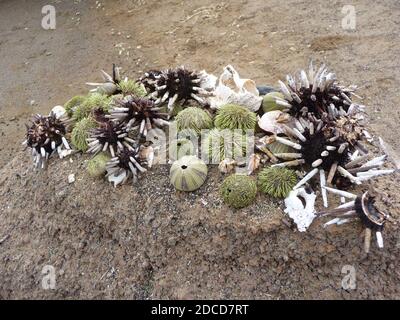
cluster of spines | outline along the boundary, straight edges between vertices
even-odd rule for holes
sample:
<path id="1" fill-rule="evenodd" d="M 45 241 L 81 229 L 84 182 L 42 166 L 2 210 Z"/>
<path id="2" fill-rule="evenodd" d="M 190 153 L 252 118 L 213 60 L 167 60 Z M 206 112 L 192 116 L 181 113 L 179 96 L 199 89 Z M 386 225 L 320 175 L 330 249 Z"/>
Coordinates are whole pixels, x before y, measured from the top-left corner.
<path id="1" fill-rule="evenodd" d="M 205 106 L 206 102 L 203 98 L 203 96 L 207 96 L 211 94 L 200 86 L 203 80 L 202 75 L 198 72 L 189 70 L 182 66 L 174 69 L 168 69 L 164 71 L 157 71 L 153 70 L 146 73 L 140 80 L 149 92 L 152 98 L 154 98 L 157 105 L 167 102 L 169 111 L 171 111 L 175 103 L 181 101 L 185 104 L 189 100 L 194 100 Z"/>
<path id="2" fill-rule="evenodd" d="M 35 167 L 40 168 L 45 168 L 47 161 L 54 151 L 61 152 L 63 146 L 67 149 L 71 149 L 65 137 L 67 130 L 65 123 L 60 118 L 59 120 L 53 112 L 48 116 L 43 116 L 38 114 L 33 117 L 31 126 L 27 126 L 26 145 L 31 148 Z"/>

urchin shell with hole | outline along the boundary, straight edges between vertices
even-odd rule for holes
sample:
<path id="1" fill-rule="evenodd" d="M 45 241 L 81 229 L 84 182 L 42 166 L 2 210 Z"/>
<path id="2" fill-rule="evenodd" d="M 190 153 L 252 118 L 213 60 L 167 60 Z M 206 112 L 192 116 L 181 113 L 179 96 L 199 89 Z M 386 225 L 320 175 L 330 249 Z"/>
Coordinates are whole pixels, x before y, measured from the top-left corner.
<path id="1" fill-rule="evenodd" d="M 173 163 L 170 170 L 170 181 L 173 186 L 178 190 L 187 192 L 196 190 L 202 186 L 206 179 L 208 170 L 206 164 L 201 160 L 195 156 L 184 156 Z"/>

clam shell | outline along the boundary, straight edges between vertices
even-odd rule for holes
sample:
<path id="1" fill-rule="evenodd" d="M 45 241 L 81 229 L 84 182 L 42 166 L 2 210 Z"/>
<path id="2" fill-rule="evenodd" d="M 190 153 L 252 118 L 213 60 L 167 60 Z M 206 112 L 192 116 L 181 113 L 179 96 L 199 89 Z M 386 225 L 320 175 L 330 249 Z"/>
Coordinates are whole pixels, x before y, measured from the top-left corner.
<path id="1" fill-rule="evenodd" d="M 170 170 L 170 181 L 173 186 L 178 190 L 187 192 L 196 190 L 202 186 L 206 179 L 208 170 L 206 164 L 201 160 L 195 156 L 184 156 L 173 163 Z"/>
<path id="2" fill-rule="evenodd" d="M 270 132 L 275 134 L 284 133 L 283 129 L 277 121 L 278 117 L 282 115 L 282 111 L 276 110 L 275 111 L 271 111 L 266 113 L 259 119 L 258 124 L 261 129 L 267 132 Z"/>

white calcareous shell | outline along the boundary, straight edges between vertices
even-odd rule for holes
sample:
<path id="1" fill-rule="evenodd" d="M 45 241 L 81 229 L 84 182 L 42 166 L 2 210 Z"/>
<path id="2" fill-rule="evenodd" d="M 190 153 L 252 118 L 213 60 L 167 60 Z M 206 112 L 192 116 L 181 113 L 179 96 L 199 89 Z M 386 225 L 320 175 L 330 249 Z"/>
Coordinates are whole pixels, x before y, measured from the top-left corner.
<path id="1" fill-rule="evenodd" d="M 250 79 L 242 79 L 234 68 L 230 65 L 225 67 L 219 79 L 214 91 L 214 95 L 208 99 L 212 109 L 217 109 L 226 104 L 236 104 L 244 106 L 254 112 L 260 108 L 262 101 L 262 97 L 260 97 L 255 82 Z"/>
<path id="2" fill-rule="evenodd" d="M 58 106 L 53 107 L 51 111 L 51 113 L 55 114 L 56 118 L 59 119 L 66 114 L 66 111 L 64 107 L 60 105 L 56 105 Z"/>
<path id="3" fill-rule="evenodd" d="M 235 170 L 236 162 L 236 161 L 232 159 L 227 158 L 223 160 L 222 160 L 219 165 L 219 170 L 220 172 L 225 174 L 233 172 Z"/>
<path id="4" fill-rule="evenodd" d="M 284 131 L 281 125 L 278 121 L 278 120 L 283 114 L 283 112 L 279 110 L 275 110 L 266 113 L 259 119 L 258 124 L 261 129 L 265 131 L 270 132 L 275 134 L 284 133 Z"/>
<path id="5" fill-rule="evenodd" d="M 315 193 L 307 193 L 304 188 L 300 188 L 290 192 L 289 196 L 284 200 L 286 208 L 284 212 L 288 214 L 291 219 L 296 223 L 297 227 L 300 232 L 305 232 L 311 224 L 315 217 L 315 201 L 316 197 Z M 302 200 L 299 198 L 303 198 L 305 202 L 305 206 Z"/>

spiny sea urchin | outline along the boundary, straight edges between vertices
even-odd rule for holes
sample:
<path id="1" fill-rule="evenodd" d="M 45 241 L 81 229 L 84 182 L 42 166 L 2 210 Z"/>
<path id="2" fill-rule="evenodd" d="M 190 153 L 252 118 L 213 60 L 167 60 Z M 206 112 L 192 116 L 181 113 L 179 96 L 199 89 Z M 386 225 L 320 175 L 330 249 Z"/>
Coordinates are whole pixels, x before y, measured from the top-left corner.
<path id="1" fill-rule="evenodd" d="M 202 146 L 205 154 L 209 162 L 215 164 L 219 164 L 223 160 L 227 158 L 237 160 L 248 155 L 252 153 L 252 137 L 243 134 L 241 130 L 230 130 L 226 129 L 222 130 L 218 129 L 211 129 L 205 138 Z"/>
<path id="2" fill-rule="evenodd" d="M 250 177 L 246 175 L 238 174 L 234 174 L 227 177 L 223 182 L 220 188 L 220 193 L 223 199 L 226 204 L 235 208 L 242 208 L 247 206 L 251 204 L 255 199 L 257 192 L 257 186 L 255 181 Z"/>
<path id="3" fill-rule="evenodd" d="M 100 152 L 87 162 L 87 171 L 91 177 L 99 177 L 103 176 L 106 172 L 106 165 L 110 160 L 111 159 L 110 155 L 104 152 Z"/>
<path id="4" fill-rule="evenodd" d="M 139 129 L 139 135 L 146 137 L 148 131 L 155 127 L 162 127 L 170 123 L 166 120 L 169 114 L 161 112 L 160 107 L 156 107 L 154 101 L 144 98 L 137 98 L 132 96 L 128 96 L 123 99 L 117 101 L 117 106 L 112 109 L 109 116 L 112 119 L 125 122 L 128 129 Z"/>
<path id="5" fill-rule="evenodd" d="M 77 122 L 89 116 L 96 110 L 101 110 L 104 112 L 108 112 L 112 100 L 107 96 L 103 94 L 97 93 L 92 93 L 87 96 L 85 100 L 80 103 L 74 110 L 72 115 L 72 119 Z"/>
<path id="6" fill-rule="evenodd" d="M 124 184 L 130 178 L 132 178 L 134 184 L 137 180 L 139 174 L 147 171 L 145 167 L 146 163 L 147 162 L 140 158 L 139 147 L 135 148 L 123 149 L 119 149 L 117 155 L 114 157 L 112 157 L 106 166 L 108 180 L 114 183 L 114 188 L 119 184 Z"/>
<path id="7" fill-rule="evenodd" d="M 88 117 L 81 120 L 77 123 L 75 125 L 71 133 L 71 141 L 75 148 L 83 152 L 87 152 L 88 146 L 87 140 L 89 136 L 90 130 L 91 130 L 97 127 L 97 123 L 92 117 Z"/>
<path id="8" fill-rule="evenodd" d="M 191 129 L 195 130 L 199 135 L 203 129 L 211 129 L 213 125 L 212 119 L 208 112 L 200 108 L 194 107 L 189 107 L 179 112 L 175 119 L 178 131 L 186 129 Z"/>
<path id="9" fill-rule="evenodd" d="M 285 99 L 276 98 L 277 104 L 287 108 L 288 112 L 295 117 L 311 113 L 319 119 L 324 113 L 347 112 L 350 106 L 354 104 L 350 96 L 354 94 L 355 86 L 346 87 L 338 85 L 335 74 L 329 71 L 324 64 L 318 70 L 314 69 L 313 63 L 311 61 L 308 72 L 301 70 L 299 74 L 294 77 L 290 75 L 287 76 L 287 85 L 279 80 L 280 87 Z"/>
<path id="10" fill-rule="evenodd" d="M 139 82 L 129 79 L 124 79 L 117 84 L 117 88 L 124 96 L 129 95 L 136 97 L 141 98 L 145 97 L 147 94 L 145 87 Z"/>
<path id="11" fill-rule="evenodd" d="M 66 126 L 60 118 L 59 120 L 53 112 L 48 116 L 43 116 L 38 114 L 33 117 L 31 126 L 26 125 L 27 129 L 26 141 L 24 143 L 31 148 L 35 167 L 38 168 L 45 168 L 49 158 L 56 150 L 61 158 L 63 146 L 70 151 L 70 147 L 65 137 L 67 131 Z"/>
<path id="12" fill-rule="evenodd" d="M 113 159 L 115 156 L 117 151 L 122 151 L 126 148 L 133 151 L 135 150 L 133 146 L 136 142 L 128 136 L 130 130 L 122 123 L 118 123 L 111 121 L 105 121 L 107 122 L 100 123 L 98 127 L 90 131 L 90 136 L 87 140 L 89 149 L 86 151 L 89 153 L 97 153 L 101 151 L 105 151 L 109 150 Z"/>
<path id="13" fill-rule="evenodd" d="M 387 221 L 393 221 L 393 219 L 387 214 L 379 209 L 375 204 L 376 197 L 367 191 L 360 196 L 353 196 L 352 201 L 345 203 L 334 209 L 320 212 L 317 215 L 322 217 L 327 216 L 331 216 L 336 217 L 332 220 L 328 221 L 325 225 L 326 226 L 333 224 L 342 224 L 354 219 L 355 218 L 359 218 L 365 228 L 364 249 L 366 253 L 369 253 L 371 240 L 371 235 L 372 231 L 376 233 L 377 242 L 379 249 L 384 247 L 382 233 L 384 226 Z"/>
<path id="14" fill-rule="evenodd" d="M 258 175 L 258 182 L 259 190 L 273 197 L 282 198 L 287 197 L 290 192 L 296 184 L 297 180 L 297 177 L 294 171 L 286 168 L 279 168 L 267 167 L 262 170 Z"/>
<path id="15" fill-rule="evenodd" d="M 216 128 L 223 129 L 229 129 L 233 130 L 235 129 L 250 130 L 254 130 L 257 122 L 257 115 L 245 107 L 239 105 L 231 104 L 227 104 L 218 109 L 217 114 L 214 121 Z"/>
<path id="16" fill-rule="evenodd" d="M 64 107 L 68 116 L 68 117 L 72 117 L 74 112 L 76 111 L 74 110 L 86 100 L 86 98 L 85 96 L 77 95 L 79 96 L 75 96 L 69 100 L 64 104 Z"/>
<path id="17" fill-rule="evenodd" d="M 301 118 L 296 123 L 296 128 L 291 128 L 285 125 L 284 126 L 290 138 L 297 142 L 277 136 L 272 136 L 263 138 L 266 144 L 276 141 L 294 148 L 296 152 L 290 153 L 272 154 L 277 158 L 287 161 L 272 165 L 272 167 L 287 167 L 304 165 L 309 172 L 300 180 L 294 188 L 299 188 L 310 180 L 319 172 L 320 182 L 324 205 L 327 207 L 326 184 L 333 184 L 345 187 L 353 183 L 357 184 L 379 175 L 392 173 L 394 170 L 374 170 L 383 165 L 385 156 L 378 157 L 368 161 L 368 154 L 358 155 L 360 150 L 353 148 L 352 145 L 343 138 L 335 127 L 327 124 L 320 119 L 316 119 L 310 114 L 308 119 Z M 327 179 L 325 172 L 328 172 Z"/>
<path id="18" fill-rule="evenodd" d="M 189 70 L 182 66 L 175 69 L 170 69 L 160 72 L 152 71 L 147 73 L 140 80 L 149 91 L 149 92 L 156 100 L 156 104 L 163 103 L 168 100 L 168 109 L 171 111 L 175 102 L 181 101 L 185 102 L 192 99 L 205 106 L 206 103 L 202 96 L 208 96 L 212 93 L 202 88 L 203 76 L 201 73 Z"/>

